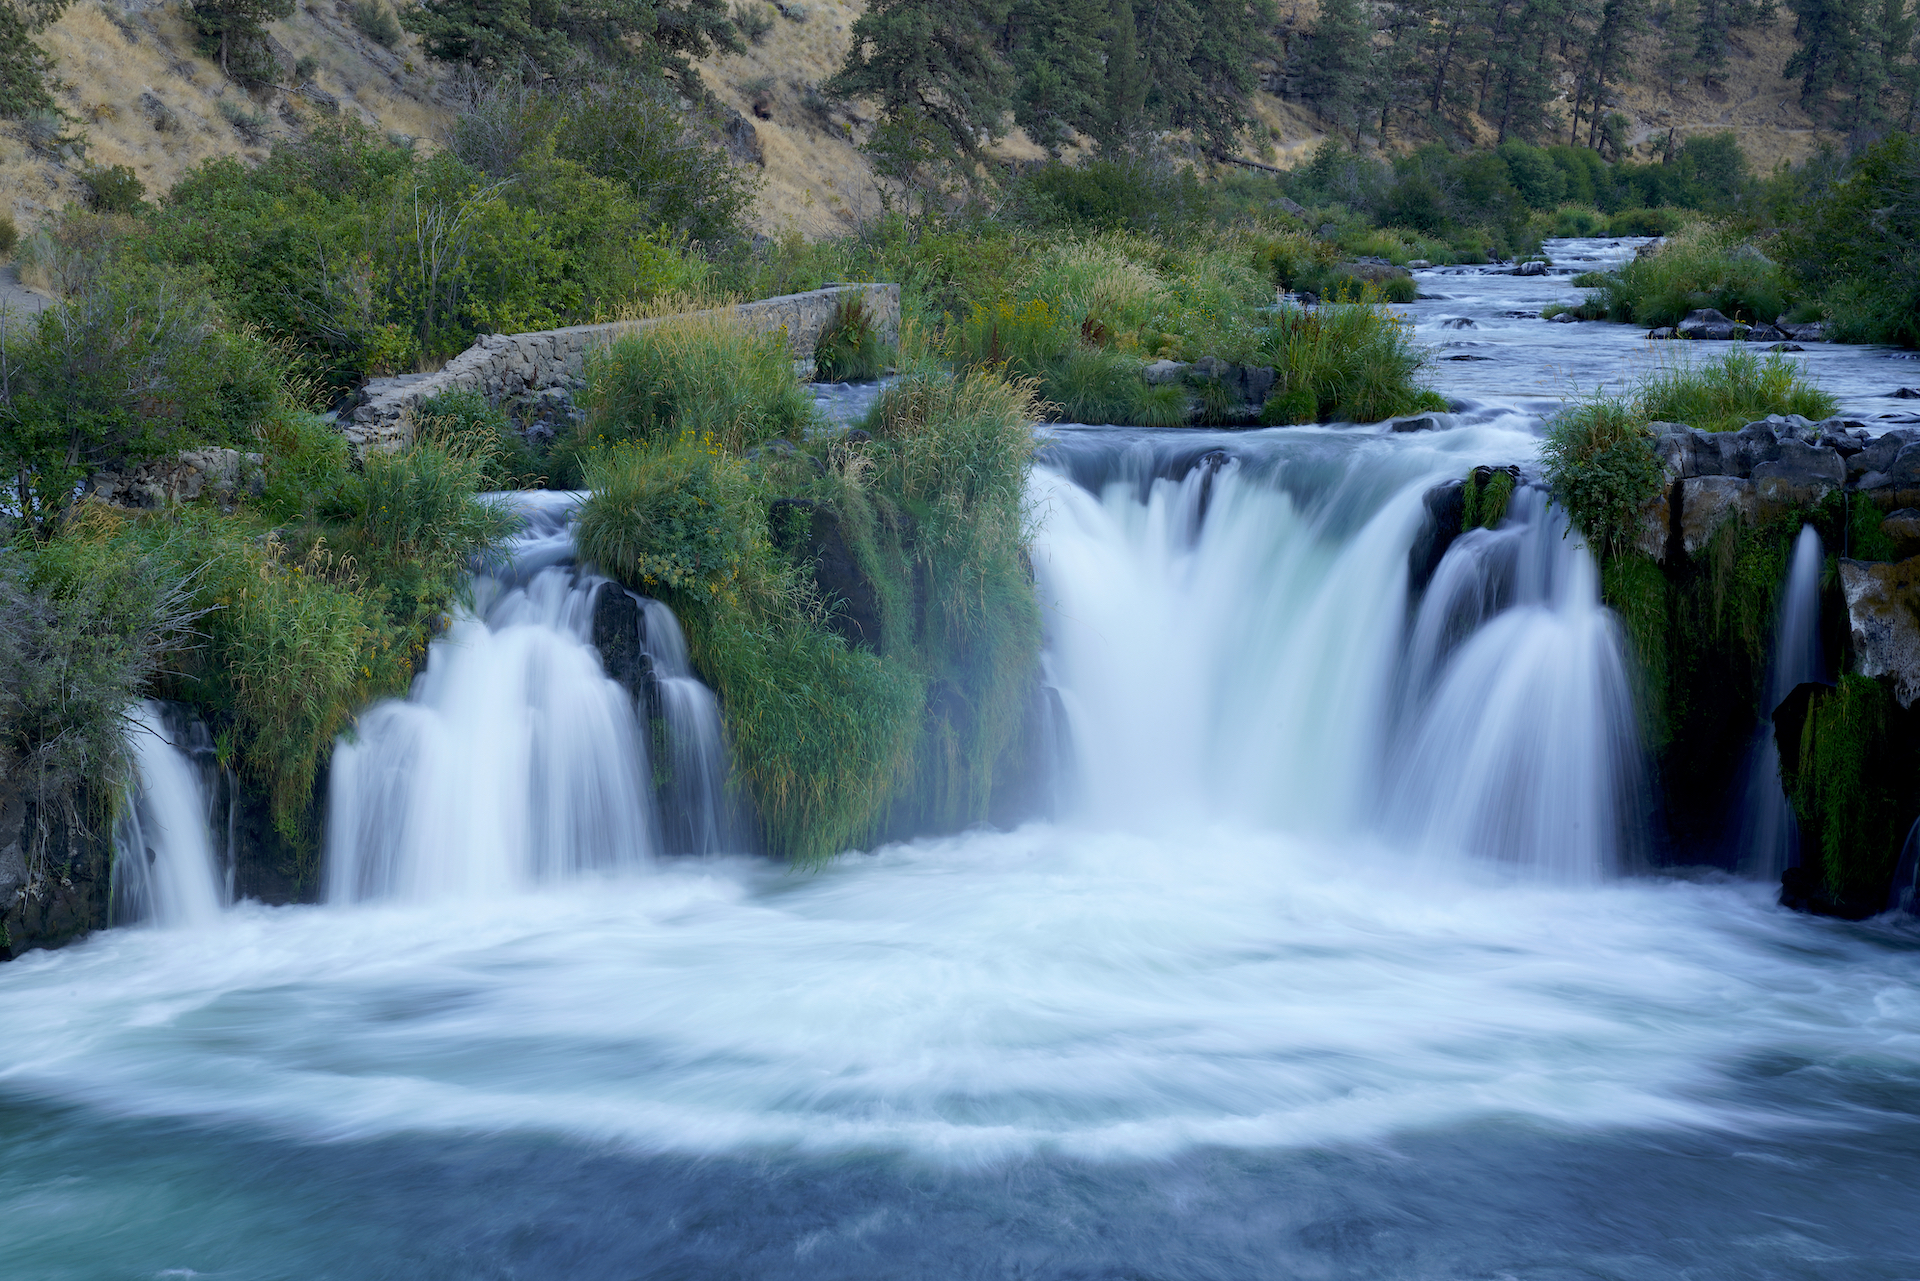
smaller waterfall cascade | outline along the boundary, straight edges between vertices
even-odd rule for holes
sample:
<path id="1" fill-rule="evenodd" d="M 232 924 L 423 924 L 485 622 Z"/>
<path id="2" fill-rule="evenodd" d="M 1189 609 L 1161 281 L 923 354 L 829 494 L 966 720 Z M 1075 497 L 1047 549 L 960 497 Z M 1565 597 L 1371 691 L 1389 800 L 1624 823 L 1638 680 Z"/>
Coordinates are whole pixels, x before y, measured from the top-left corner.
<path id="1" fill-rule="evenodd" d="M 578 494 L 513 495 L 527 522 L 505 571 L 476 579 L 473 610 L 461 612 L 431 648 L 427 665 L 406 701 L 384 701 L 361 716 L 357 734 L 337 747 L 331 775 L 327 850 L 329 899 L 338 903 L 381 898 L 422 899 L 507 892 L 572 872 L 642 867 L 658 845 L 645 740 L 632 696 L 606 674 L 591 641 L 594 597 L 604 581 L 574 571 L 568 523 Z"/>
<path id="2" fill-rule="evenodd" d="M 1824 548 L 1814 527 L 1806 525 L 1796 539 L 1780 597 L 1763 709 L 1768 715 L 1801 683 L 1824 680 L 1826 675 L 1819 634 L 1819 584 L 1824 565 Z M 1759 879 L 1773 881 L 1798 861 L 1798 828 L 1779 777 L 1778 749 L 1770 719 L 1759 729 L 1750 756 L 1744 814 L 1740 828 L 1739 862 L 1745 871 Z"/>
<path id="3" fill-rule="evenodd" d="M 1567 537 L 1566 516 L 1537 489 L 1517 490 L 1501 527 L 1464 533 L 1448 550 L 1429 585 L 1411 630 L 1390 824 L 1425 850 L 1473 855 L 1522 866 L 1559 880 L 1585 880 L 1617 870 L 1641 781 L 1636 715 L 1617 623 L 1600 601 L 1595 564 L 1579 540 Z"/>
<path id="4" fill-rule="evenodd" d="M 224 876 L 217 865 L 208 825 L 208 797 L 199 768 L 177 742 L 160 705 L 148 700 L 129 710 L 130 734 L 136 777 L 125 811 L 115 830 L 112 911 L 116 923 L 146 920 L 163 927 L 204 925 L 217 917 L 228 899 Z"/>
<path id="5" fill-rule="evenodd" d="M 655 741 L 664 852 L 676 854 L 710 854 L 736 848 L 736 825 L 727 792 L 727 762 L 718 704 L 713 693 L 692 671 L 684 635 L 672 611 L 660 601 L 639 597 L 641 646 L 650 663 L 647 716 L 659 720 L 661 733 Z M 620 590 L 610 583 L 604 590 Z"/>

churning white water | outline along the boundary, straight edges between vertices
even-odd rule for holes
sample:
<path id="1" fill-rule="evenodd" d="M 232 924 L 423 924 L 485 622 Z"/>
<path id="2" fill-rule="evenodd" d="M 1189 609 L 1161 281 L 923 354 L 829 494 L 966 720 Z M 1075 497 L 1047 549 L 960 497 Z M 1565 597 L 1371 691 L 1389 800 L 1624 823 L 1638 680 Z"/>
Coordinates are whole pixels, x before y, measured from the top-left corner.
<path id="1" fill-rule="evenodd" d="M 130 740 L 136 776 L 114 834 L 113 894 L 115 923 L 146 920 L 163 927 L 207 927 L 219 917 L 226 896 L 209 835 L 209 803 L 199 770 L 176 743 L 160 705 L 148 700 L 129 710 Z"/>
<path id="2" fill-rule="evenodd" d="M 1781 588 L 1762 713 L 1767 716 L 1800 684 L 1827 679 L 1819 634 L 1820 582 L 1824 565 L 1824 547 L 1815 529 L 1807 524 L 1798 534 Z M 1780 779 L 1778 746 L 1770 719 L 1761 725 L 1749 756 L 1744 816 L 1737 836 L 1743 869 L 1764 882 L 1777 883 L 1783 871 L 1798 862 L 1798 828 Z"/>
<path id="3" fill-rule="evenodd" d="M 519 497 L 528 524 L 512 549 L 508 572 L 478 577 L 472 611 L 462 610 L 436 642 L 409 698 L 381 703 L 362 715 L 355 735 L 336 748 L 329 795 L 327 896 L 334 904 L 384 898 L 422 899 L 513 893 L 562 874 L 642 868 L 658 845 L 646 749 L 633 697 L 605 673 L 590 640 L 595 596 L 602 583 L 562 563 L 572 556 L 566 521 L 579 496 L 554 494 Z"/>

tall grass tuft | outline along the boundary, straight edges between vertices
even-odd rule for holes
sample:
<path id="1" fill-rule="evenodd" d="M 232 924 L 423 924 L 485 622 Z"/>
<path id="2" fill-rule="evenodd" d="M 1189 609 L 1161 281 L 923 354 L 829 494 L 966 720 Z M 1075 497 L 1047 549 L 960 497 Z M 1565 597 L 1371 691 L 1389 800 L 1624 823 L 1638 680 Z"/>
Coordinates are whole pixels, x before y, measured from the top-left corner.
<path id="1" fill-rule="evenodd" d="M 1776 353 L 1763 357 L 1737 348 L 1715 358 L 1694 363 L 1675 359 L 1643 378 L 1633 394 L 1633 405 L 1644 421 L 1676 422 L 1713 432 L 1734 430 L 1771 414 L 1798 415 L 1817 420 L 1829 417 L 1837 411 L 1838 399 L 1809 381 L 1804 365 Z"/>
<path id="2" fill-rule="evenodd" d="M 1783 270 L 1727 228 L 1700 223 L 1681 230 L 1662 243 L 1655 253 L 1631 260 L 1589 298 L 1595 312 L 1602 304 L 1612 320 L 1651 327 L 1674 325 L 1695 309 L 1710 308 L 1749 324 L 1770 323 L 1793 306 L 1790 283 Z"/>
<path id="3" fill-rule="evenodd" d="M 1664 474 L 1645 419 L 1627 399 L 1596 397 L 1561 413 L 1550 425 L 1541 452 L 1544 473 L 1556 496 L 1598 560 L 1608 561 L 1629 551 L 1634 546 L 1642 512 L 1658 495 Z"/>
<path id="4" fill-rule="evenodd" d="M 1445 400 L 1417 385 L 1415 378 L 1428 357 L 1413 341 L 1411 324 L 1371 299 L 1356 303 L 1325 304 L 1314 310 L 1288 309 L 1278 314 L 1262 348 L 1275 369 L 1276 381 L 1261 419 L 1268 425 L 1321 421 L 1374 422 L 1410 412 L 1445 409 Z"/>
<path id="5" fill-rule="evenodd" d="M 867 381 L 879 378 L 887 365 L 888 352 L 862 299 L 858 297 L 843 297 L 836 306 L 835 314 L 817 341 L 815 348 L 815 376 L 818 380 L 832 382 Z"/>
<path id="6" fill-rule="evenodd" d="M 813 419 L 812 401 L 799 384 L 782 336 L 750 332 L 730 316 L 722 314 L 662 321 L 623 335 L 587 360 L 584 402 L 589 415 L 580 449 L 635 440 L 673 440 L 686 433 L 713 437 L 730 450 L 740 450 L 773 438 L 800 433 Z"/>

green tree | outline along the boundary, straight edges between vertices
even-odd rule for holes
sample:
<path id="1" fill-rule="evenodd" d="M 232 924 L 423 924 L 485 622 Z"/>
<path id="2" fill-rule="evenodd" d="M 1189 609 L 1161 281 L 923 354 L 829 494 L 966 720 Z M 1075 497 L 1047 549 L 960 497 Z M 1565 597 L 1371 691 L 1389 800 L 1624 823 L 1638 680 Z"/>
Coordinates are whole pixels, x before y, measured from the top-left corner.
<path id="1" fill-rule="evenodd" d="M 1111 0 L 1107 25 L 1106 56 L 1099 114 L 1091 131 L 1104 152 L 1126 148 L 1147 126 L 1146 107 L 1148 91 L 1147 71 L 1139 49 L 1137 26 L 1132 0 Z"/>
<path id="2" fill-rule="evenodd" d="M 696 99 L 705 95 L 691 62 L 717 51 L 740 53 L 746 46 L 723 0 L 586 0 L 428 0 L 402 12 L 403 24 L 420 35 L 429 55 L 437 60 L 465 65 L 490 75 L 528 71 L 547 77 L 569 75 L 580 62 L 663 73 Z"/>
<path id="3" fill-rule="evenodd" d="M 852 26 L 852 45 L 841 69 L 822 86 L 825 93 L 842 99 L 862 97 L 876 101 L 887 119 L 903 123 L 918 149 L 938 134 L 945 148 L 970 161 L 979 158 L 982 146 L 1001 134 L 1014 88 L 1012 72 L 995 50 L 994 35 L 1007 16 L 1002 0 L 876 0 Z"/>
<path id="4" fill-rule="evenodd" d="M 30 37 L 56 21 L 70 0 L 0 0 L 0 119 L 21 117 L 55 108 L 48 81 L 53 68 L 53 58 Z"/>
<path id="5" fill-rule="evenodd" d="M 202 38 L 203 48 L 218 61 L 223 73 L 240 80 L 268 82 L 278 79 L 277 69 L 266 41 L 266 24 L 288 17 L 293 13 L 294 0 L 193 0 L 190 18 Z"/>
<path id="6" fill-rule="evenodd" d="M 1056 156 L 1077 130 L 1092 134 L 1100 125 L 1104 105 L 1103 30 L 1090 0 L 1016 0 L 1000 32 L 999 49 L 1010 65 L 1015 83 L 1014 118 L 1032 140 Z"/>
<path id="7" fill-rule="evenodd" d="M 1330 124 L 1355 136 L 1360 128 L 1365 88 L 1372 76 L 1374 56 L 1371 19 L 1360 0 L 1322 0 L 1319 16 L 1302 62 L 1300 92 Z"/>

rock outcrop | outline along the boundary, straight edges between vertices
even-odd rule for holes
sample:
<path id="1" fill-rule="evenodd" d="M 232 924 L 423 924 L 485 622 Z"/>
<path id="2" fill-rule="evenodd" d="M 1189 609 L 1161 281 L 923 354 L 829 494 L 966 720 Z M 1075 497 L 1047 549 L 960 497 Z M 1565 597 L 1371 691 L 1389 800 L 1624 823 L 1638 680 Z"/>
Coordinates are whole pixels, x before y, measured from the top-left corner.
<path id="1" fill-rule="evenodd" d="M 208 498 L 228 507 L 242 494 L 257 495 L 262 492 L 264 480 L 263 455 L 213 447 L 181 452 L 175 458 L 152 460 L 123 470 L 97 473 L 90 479 L 89 489 L 97 499 L 119 507 L 151 509 Z"/>
<path id="2" fill-rule="evenodd" d="M 1909 709 L 1920 695 L 1920 594 L 1920 556 L 1895 563 L 1880 563 L 1841 559 L 1838 564 L 1847 611 L 1855 669 L 1858 675 L 1889 678 L 1900 707 Z"/>

